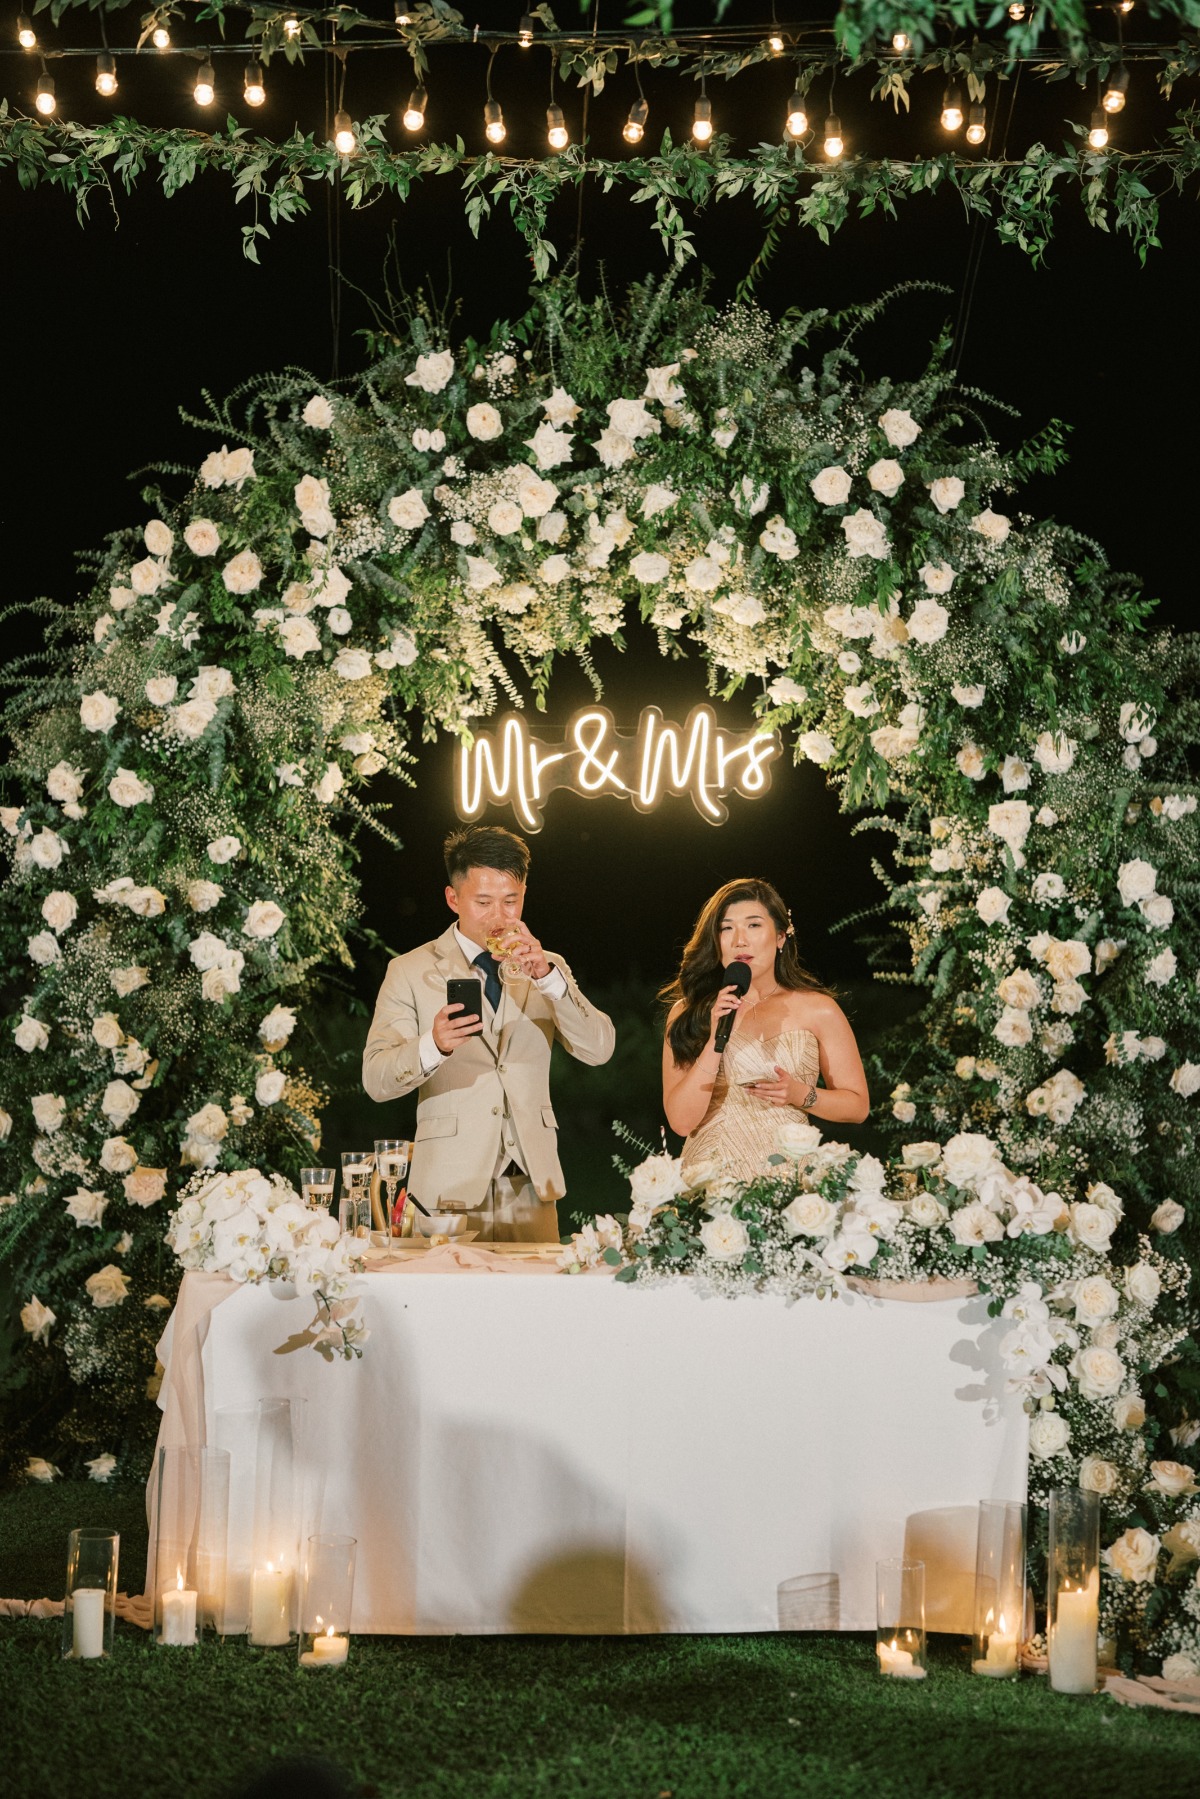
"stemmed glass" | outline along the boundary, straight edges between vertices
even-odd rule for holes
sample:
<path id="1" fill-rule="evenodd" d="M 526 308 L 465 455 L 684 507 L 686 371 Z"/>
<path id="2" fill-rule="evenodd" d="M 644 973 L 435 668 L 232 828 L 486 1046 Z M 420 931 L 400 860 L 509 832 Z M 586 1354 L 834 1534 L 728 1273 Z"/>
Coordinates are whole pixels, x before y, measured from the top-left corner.
<path id="1" fill-rule="evenodd" d="M 407 1175 L 409 1160 L 409 1146 L 407 1140 L 382 1139 L 375 1141 L 375 1160 L 386 1194 L 386 1235 L 390 1243 L 391 1237 L 400 1235 L 400 1228 L 408 1193 L 402 1192 L 396 1216 L 396 1190 Z"/>
<path id="2" fill-rule="evenodd" d="M 486 937 L 486 948 L 498 961 L 500 979 L 505 982 L 528 979 L 527 972 L 520 961 L 511 953 L 515 942 L 520 940 L 512 927 L 506 927 Z"/>
<path id="3" fill-rule="evenodd" d="M 308 1208 L 330 1211 L 333 1198 L 337 1171 L 331 1167 L 307 1167 L 301 1169 L 301 1191 L 304 1204 Z"/>
<path id="4" fill-rule="evenodd" d="M 375 1164 L 374 1152 L 349 1151 L 341 1153 L 341 1165 L 343 1190 L 339 1205 L 339 1226 L 342 1232 L 369 1241 L 371 1224 L 370 1187 Z"/>

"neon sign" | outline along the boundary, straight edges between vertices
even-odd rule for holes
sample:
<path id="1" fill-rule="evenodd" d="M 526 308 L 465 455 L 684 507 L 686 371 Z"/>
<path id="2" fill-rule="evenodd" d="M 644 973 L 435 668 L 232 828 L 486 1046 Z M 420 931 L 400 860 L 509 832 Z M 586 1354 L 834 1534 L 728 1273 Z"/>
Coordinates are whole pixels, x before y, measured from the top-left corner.
<path id="1" fill-rule="evenodd" d="M 730 732 L 719 724 L 710 705 L 697 705 L 683 727 L 667 721 L 656 706 L 642 711 L 636 732 L 619 732 L 608 709 L 593 705 L 573 715 L 561 744 L 550 744 L 533 737 L 523 714 L 506 714 L 493 732 L 481 733 L 457 751 L 456 810 L 464 821 L 475 820 L 489 804 L 510 805 L 526 830 L 539 831 L 547 794 L 562 787 L 589 796 L 608 795 L 629 799 L 638 811 L 649 812 L 666 794 L 688 795 L 702 817 L 717 825 L 729 816 L 722 800 L 733 793 L 756 798 L 770 787 L 772 760 L 782 749 L 777 732 Z"/>

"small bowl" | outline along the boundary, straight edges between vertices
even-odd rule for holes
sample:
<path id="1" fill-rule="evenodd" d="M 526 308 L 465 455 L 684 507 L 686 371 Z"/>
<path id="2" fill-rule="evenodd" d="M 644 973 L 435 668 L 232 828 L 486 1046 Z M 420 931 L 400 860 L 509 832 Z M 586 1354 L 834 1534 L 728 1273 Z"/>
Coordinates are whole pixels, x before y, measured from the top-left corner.
<path id="1" fill-rule="evenodd" d="M 417 1230 L 422 1236 L 427 1238 L 438 1235 L 450 1238 L 463 1235 L 468 1227 L 468 1219 L 466 1213 L 446 1213 L 434 1212 L 427 1216 L 414 1210 L 414 1216 Z"/>

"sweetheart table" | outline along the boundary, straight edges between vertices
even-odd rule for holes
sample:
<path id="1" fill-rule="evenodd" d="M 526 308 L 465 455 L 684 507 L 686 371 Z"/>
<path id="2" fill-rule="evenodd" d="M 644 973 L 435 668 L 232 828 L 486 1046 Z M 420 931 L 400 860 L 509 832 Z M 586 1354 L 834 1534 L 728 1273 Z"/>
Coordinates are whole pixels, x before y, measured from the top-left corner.
<path id="1" fill-rule="evenodd" d="M 846 1629 L 873 1629 L 875 1559 L 915 1552 L 928 1562 L 930 1629 L 969 1630 L 976 1503 L 1024 1496 L 1028 1426 L 1019 1397 L 1006 1393 L 996 1345 L 1001 1331 L 979 1296 L 908 1303 L 861 1294 L 791 1305 L 771 1296 L 705 1300 L 683 1281 L 648 1287 L 615 1283 L 603 1272 L 567 1278 L 528 1245 L 507 1254 L 453 1245 L 370 1270 L 364 1310 L 371 1334 L 362 1360 L 325 1362 L 303 1339 L 312 1303 L 190 1272 L 163 1340 L 162 1444 L 195 1448 L 214 1441 L 219 1412 L 269 1398 L 304 1399 L 300 1454 L 307 1490 L 305 1531 L 343 1531 L 359 1539 L 352 1629 L 380 1633 L 621 1633 L 765 1631 L 807 1622 Z M 821 1575 L 818 1612 L 806 1619 L 783 1583 Z"/>

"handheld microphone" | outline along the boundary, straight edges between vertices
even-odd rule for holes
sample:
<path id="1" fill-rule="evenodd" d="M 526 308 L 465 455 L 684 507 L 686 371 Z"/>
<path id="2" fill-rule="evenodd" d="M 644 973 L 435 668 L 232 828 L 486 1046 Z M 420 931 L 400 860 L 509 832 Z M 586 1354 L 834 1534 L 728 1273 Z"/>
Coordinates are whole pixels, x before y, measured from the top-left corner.
<path id="1" fill-rule="evenodd" d="M 751 974 L 747 963 L 736 961 L 724 967 L 721 984 L 722 990 L 729 987 L 735 988 L 740 996 L 746 993 L 751 983 Z M 718 1054 L 723 1053 L 728 1044 L 732 1030 L 735 1014 L 730 1011 L 722 1016 L 718 1023 L 714 1046 Z"/>

